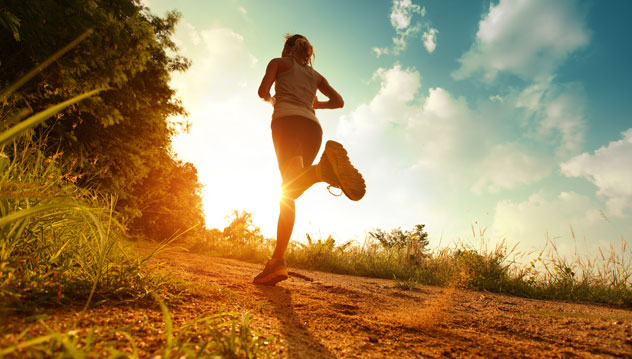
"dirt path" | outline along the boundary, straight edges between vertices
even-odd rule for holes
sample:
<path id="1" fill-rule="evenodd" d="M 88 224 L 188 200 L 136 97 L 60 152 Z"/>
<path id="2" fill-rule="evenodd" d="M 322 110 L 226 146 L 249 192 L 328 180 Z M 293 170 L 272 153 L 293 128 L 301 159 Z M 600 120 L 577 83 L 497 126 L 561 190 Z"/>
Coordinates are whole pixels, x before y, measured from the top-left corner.
<path id="1" fill-rule="evenodd" d="M 250 311 L 253 316 L 252 326 L 264 334 L 276 337 L 269 347 L 277 358 L 358 358 L 531 357 L 536 358 L 597 357 L 632 357 L 632 311 L 592 305 L 533 300 L 465 290 L 424 286 L 414 290 L 398 289 L 393 281 L 339 275 L 303 270 L 292 270 L 290 279 L 272 287 L 251 285 L 252 278 L 263 266 L 226 259 L 202 256 L 169 249 L 156 258 L 171 275 L 193 282 L 201 292 L 183 304 L 170 308 L 176 325 L 204 314 L 213 314 L 220 308 L 227 310 Z M 98 323 L 105 317 L 111 318 L 113 324 L 132 326 L 143 321 L 161 321 L 161 313 L 155 309 L 100 307 L 83 314 L 63 312 L 53 314 L 48 321 L 62 323 L 70 317 L 86 326 Z M 148 334 L 138 347 L 149 354 L 160 339 Z"/>

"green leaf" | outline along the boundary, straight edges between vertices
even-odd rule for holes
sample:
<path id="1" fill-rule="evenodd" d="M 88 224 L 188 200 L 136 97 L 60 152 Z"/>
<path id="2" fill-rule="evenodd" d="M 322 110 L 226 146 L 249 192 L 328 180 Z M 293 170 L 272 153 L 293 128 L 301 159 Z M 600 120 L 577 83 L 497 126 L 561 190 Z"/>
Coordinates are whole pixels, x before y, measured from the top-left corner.
<path id="1" fill-rule="evenodd" d="M 0 9 L 0 23 L 3 27 L 11 32 L 16 42 L 21 40 L 20 39 L 18 28 L 20 27 L 20 20 L 14 15 L 10 12 L 4 9 Z"/>
<path id="2" fill-rule="evenodd" d="M 30 117 L 23 121 L 0 134 L 0 146 L 3 146 L 25 131 L 38 125 L 50 117 L 58 113 L 67 107 L 84 99 L 92 96 L 104 90 L 102 89 L 97 89 L 74 97 L 66 101 L 42 111 Z"/>
<path id="3" fill-rule="evenodd" d="M 54 203 L 48 204 L 38 205 L 9 214 L 0 218 L 0 229 L 7 225 L 13 222 L 36 215 L 37 214 L 48 211 L 54 209 L 73 207 L 75 206 L 74 204 L 64 203 Z"/>
<path id="4" fill-rule="evenodd" d="M 9 86 L 0 92 L 0 101 L 4 101 L 14 92 L 36 75 L 78 44 L 91 34 L 93 33 L 93 29 L 88 29 L 81 35 L 64 47 L 56 52 L 50 57 L 39 65 L 34 68 L 25 75 Z"/>

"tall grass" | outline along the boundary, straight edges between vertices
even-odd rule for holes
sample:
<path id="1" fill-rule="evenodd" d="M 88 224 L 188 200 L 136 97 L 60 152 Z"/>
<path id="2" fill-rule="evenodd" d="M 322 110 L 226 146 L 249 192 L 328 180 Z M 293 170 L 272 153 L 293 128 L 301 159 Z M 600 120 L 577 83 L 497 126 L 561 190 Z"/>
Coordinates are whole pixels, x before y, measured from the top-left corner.
<path id="1" fill-rule="evenodd" d="M 413 241 L 404 241 L 402 246 L 387 246 L 369 235 L 362 244 L 354 243 L 337 244 L 331 236 L 324 239 L 314 239 L 307 234 L 306 243 L 291 242 L 285 257 L 286 261 L 290 266 L 336 273 L 390 279 L 395 279 L 399 288 L 410 288 L 418 284 L 424 284 L 475 289 L 541 299 L 552 299 L 595 302 L 632 307 L 632 258 L 623 238 L 621 238 L 621 249 L 610 248 L 607 255 L 602 252 L 591 258 L 574 256 L 571 260 L 561 255 L 551 241 L 527 264 L 523 263 L 528 254 L 516 252 L 516 246 L 510 247 L 504 240 L 492 247 L 482 231 L 474 235 L 476 245 L 462 241 L 452 246 L 430 250 L 422 249 Z M 274 241 L 263 237 L 240 244 L 227 240 L 223 235 L 226 231 L 211 230 L 207 239 L 196 244 L 198 251 L 260 263 L 267 259 L 274 247 Z"/>
<path id="2" fill-rule="evenodd" d="M 64 109 L 102 90 L 98 89 L 80 95 L 31 115 L 29 109 L 16 110 L 10 99 L 21 86 L 92 33 L 88 30 L 27 74 L 0 92 L 0 116 L 6 127 L 0 129 L 0 239 L 0 304 L 3 311 L 20 310 L 30 307 L 34 308 L 52 302 L 62 303 L 69 299 L 84 298 L 86 308 L 95 295 L 101 299 L 107 295 L 124 295 L 137 291 L 140 276 L 139 263 L 126 257 L 120 246 L 121 228 L 114 216 L 114 200 L 99 198 L 96 193 L 83 189 L 75 185 L 76 178 L 69 176 L 68 168 L 61 164 L 60 154 L 46 157 L 40 145 L 33 140 L 33 128 Z"/>
<path id="3" fill-rule="evenodd" d="M 174 327 L 170 312 L 162 300 L 155 296 L 163 314 L 163 323 L 148 323 L 143 327 L 143 331 L 155 334 L 163 333 L 163 337 L 158 346 L 147 352 L 139 350 L 139 344 L 144 338 L 134 336 L 130 327 L 105 330 L 94 328 L 78 330 L 74 329 L 61 332 L 50 327 L 41 319 L 38 324 L 46 329 L 47 334 L 29 337 L 29 327 L 19 335 L 16 344 L 0 349 L 0 358 L 40 358 L 45 357 L 74 358 L 141 358 L 150 355 L 155 358 L 243 358 L 248 359 L 253 358 L 270 357 L 264 348 L 273 339 L 262 335 L 250 327 L 250 313 L 241 314 L 234 312 L 222 312 L 197 318 L 178 327 Z"/>
<path id="4" fill-rule="evenodd" d="M 221 256 L 252 262 L 261 262 L 267 259 L 271 255 L 275 241 L 264 237 L 260 232 L 260 228 L 256 227 L 252 222 L 252 215 L 244 211 L 240 212 L 235 210 L 230 214 L 231 223 L 222 231 L 215 229 L 208 229 L 204 235 L 189 239 L 188 243 L 190 251 L 197 252 L 203 252 L 210 255 Z"/>
<path id="5" fill-rule="evenodd" d="M 0 92 L 0 216 L 0 315 L 4 316 L 8 312 L 25 312 L 40 311 L 54 304 L 60 305 L 82 301 L 86 310 L 91 303 L 113 299 L 136 300 L 148 297 L 161 288 L 167 298 L 174 296 L 174 289 L 185 291 L 175 281 L 145 270 L 147 260 L 177 236 L 169 239 L 146 257 L 139 257 L 125 243 L 125 230 L 118 220 L 118 215 L 114 210 L 115 198 L 101 196 L 96 192 L 75 185 L 77 178 L 70 175 L 71 164 L 63 160 L 62 153 L 46 156 L 40 142 L 34 142 L 32 129 L 65 108 L 101 91 L 94 90 L 53 106 L 31 116 L 30 109 L 16 110 L 10 98 L 19 87 L 90 34 L 93 30 L 89 30 L 25 76 Z M 265 355 L 260 345 L 266 340 L 249 329 L 249 314 L 221 313 L 201 318 L 174 330 L 166 305 L 159 299 L 166 330 L 165 345 L 161 357 L 212 357 L 253 358 Z M 28 329 L 21 333 L 11 346 L 0 349 L 0 357 L 70 357 L 74 358 L 97 357 L 140 357 L 133 337 L 123 329 L 106 333 L 70 331 L 63 333 L 48 328 L 49 334 L 28 338 Z M 124 344 L 117 338 L 117 333 L 127 339 L 132 353 L 118 350 Z"/>
<path id="6" fill-rule="evenodd" d="M 141 262 L 123 249 L 123 230 L 114 215 L 114 198 L 101 198 L 96 193 L 76 186 L 61 165 L 59 155 L 45 156 L 37 144 L 30 140 L 24 139 L 5 149 L 8 155 L 4 159 L 5 165 L 0 178 L 0 291 L 0 306 L 5 310 L 23 310 L 53 303 L 63 304 L 73 300 L 82 299 L 87 306 L 94 298 L 100 300 L 110 297 L 122 298 L 147 292 L 140 266 Z"/>
<path id="7" fill-rule="evenodd" d="M 632 257 L 627 249 L 627 243 L 621 235 L 619 251 L 611 243 L 605 255 L 603 249 L 598 248 L 598 253 L 592 256 L 585 255 L 581 256 L 575 255 L 570 258 L 561 255 L 554 242 L 548 240 L 547 245 L 536 258 L 532 259 L 527 267 L 522 267 L 514 274 L 528 284 L 527 292 L 532 296 L 543 297 L 579 301 L 591 301 L 628 306 L 632 306 Z"/>

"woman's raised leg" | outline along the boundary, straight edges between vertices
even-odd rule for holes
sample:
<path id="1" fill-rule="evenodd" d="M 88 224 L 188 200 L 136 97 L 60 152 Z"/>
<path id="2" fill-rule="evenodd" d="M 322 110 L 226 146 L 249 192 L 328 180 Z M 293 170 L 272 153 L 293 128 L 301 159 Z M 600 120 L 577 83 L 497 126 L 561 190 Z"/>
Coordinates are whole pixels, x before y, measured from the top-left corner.
<path id="1" fill-rule="evenodd" d="M 287 248 L 292 233 L 295 220 L 295 200 L 310 187 L 318 181 L 315 170 L 315 166 L 303 167 L 303 160 L 302 156 L 295 156 L 289 160 L 284 172 L 284 181 L 282 191 L 282 197 L 280 201 L 280 206 L 279 217 L 277 227 L 277 238 L 275 250 L 272 256 L 273 259 L 282 259 Z"/>

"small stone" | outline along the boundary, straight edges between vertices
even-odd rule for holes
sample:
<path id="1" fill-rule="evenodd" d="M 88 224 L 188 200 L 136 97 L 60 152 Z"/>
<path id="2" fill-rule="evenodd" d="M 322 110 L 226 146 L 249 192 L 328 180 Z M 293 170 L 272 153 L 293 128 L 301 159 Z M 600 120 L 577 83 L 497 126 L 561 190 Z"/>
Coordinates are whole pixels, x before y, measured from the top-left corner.
<path id="1" fill-rule="evenodd" d="M 623 323 L 623 321 L 619 320 L 617 321 L 615 321 L 614 324 L 618 325 L 622 325 Z"/>
<path id="2" fill-rule="evenodd" d="M 374 335 L 370 335 L 368 339 L 369 341 L 369 342 L 373 343 L 377 343 L 379 342 L 378 337 Z"/>
<path id="3" fill-rule="evenodd" d="M 628 337 L 624 342 L 624 344 L 628 345 L 632 345 L 632 337 Z"/>

